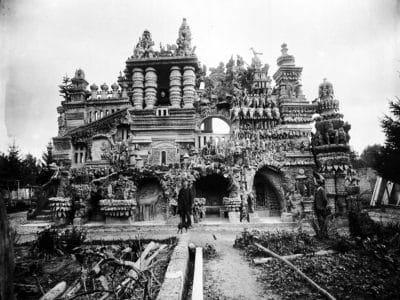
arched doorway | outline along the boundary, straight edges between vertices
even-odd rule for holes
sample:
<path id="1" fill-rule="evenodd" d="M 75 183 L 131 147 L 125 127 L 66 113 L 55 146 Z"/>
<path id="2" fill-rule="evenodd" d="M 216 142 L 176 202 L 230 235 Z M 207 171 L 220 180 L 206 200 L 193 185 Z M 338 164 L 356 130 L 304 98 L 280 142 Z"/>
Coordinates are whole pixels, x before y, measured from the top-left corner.
<path id="1" fill-rule="evenodd" d="M 196 142 L 198 148 L 203 149 L 206 147 L 210 149 L 213 149 L 217 147 L 223 148 L 223 145 L 229 140 L 231 131 L 231 127 L 229 123 L 224 119 L 217 117 L 208 117 L 203 119 L 200 125 L 200 132 L 198 135 Z"/>
<path id="2" fill-rule="evenodd" d="M 199 198 L 206 198 L 206 210 L 207 214 L 219 214 L 220 209 L 223 205 L 223 198 L 229 196 L 228 187 L 229 189 L 229 179 L 220 174 L 208 174 L 210 175 L 202 176 L 194 182 L 195 196 Z"/>
<path id="3" fill-rule="evenodd" d="M 283 193 L 281 187 L 282 180 L 281 175 L 277 172 L 267 167 L 263 167 L 256 172 L 254 179 L 254 184 L 253 186 L 256 198 L 255 207 L 259 214 L 260 215 L 265 214 L 265 216 L 280 216 L 281 210 L 283 203 Z"/>
<path id="4" fill-rule="evenodd" d="M 159 182 L 157 178 L 153 177 L 145 177 L 138 182 L 137 189 L 137 218 L 139 221 L 160 220 L 164 220 L 166 215 L 166 202 L 164 198 L 163 191 Z"/>

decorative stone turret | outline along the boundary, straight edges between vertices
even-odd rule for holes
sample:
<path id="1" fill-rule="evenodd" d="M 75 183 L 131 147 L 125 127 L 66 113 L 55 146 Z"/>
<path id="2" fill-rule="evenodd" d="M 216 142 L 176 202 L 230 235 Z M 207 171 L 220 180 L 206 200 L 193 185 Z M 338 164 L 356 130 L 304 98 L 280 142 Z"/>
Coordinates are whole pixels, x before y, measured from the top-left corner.
<path id="1" fill-rule="evenodd" d="M 143 109 L 143 97 L 144 79 L 143 70 L 140 68 L 134 68 L 133 71 L 132 79 L 133 85 L 132 84 L 133 92 L 133 100 L 134 108 L 137 109 Z"/>
<path id="2" fill-rule="evenodd" d="M 194 101 L 195 97 L 195 76 L 194 67 L 189 66 L 185 66 L 184 68 L 183 79 L 183 96 L 184 108 L 192 108 L 193 106 Z"/>
<path id="3" fill-rule="evenodd" d="M 100 86 L 101 90 L 101 99 L 107 99 L 108 90 L 109 88 L 107 84 L 105 83 L 104 83 Z"/>
<path id="4" fill-rule="evenodd" d="M 155 103 L 157 98 L 157 77 L 156 70 L 151 67 L 147 67 L 145 71 L 145 99 L 146 109 L 153 109 Z"/>
<path id="5" fill-rule="evenodd" d="M 91 93 L 91 98 L 92 100 L 96 100 L 97 98 L 97 92 L 99 88 L 98 87 L 94 82 L 90 87 Z"/>
<path id="6" fill-rule="evenodd" d="M 183 20 L 179 30 L 177 42 L 178 49 L 177 50 L 177 55 L 180 56 L 189 56 L 194 55 L 194 49 L 192 49 L 191 44 L 191 33 L 189 25 L 187 23 L 186 18 L 183 18 Z"/>
<path id="7" fill-rule="evenodd" d="M 300 81 L 301 79 L 302 68 L 295 66 L 295 60 L 294 56 L 288 54 L 288 49 L 285 43 L 281 47 L 281 56 L 277 60 L 278 70 L 273 76 L 276 82 L 279 92 L 279 100 L 281 103 L 292 102 L 306 102 L 306 101 L 302 92 Z"/>
<path id="8" fill-rule="evenodd" d="M 343 115 L 339 113 L 339 101 L 334 98 L 333 85 L 325 79 L 319 86 L 319 97 L 315 101 L 318 106 L 317 111 L 319 115 L 316 119 L 315 127 L 316 131 L 312 139 L 313 151 L 317 161 L 320 172 L 325 179 L 325 188 L 328 196 L 330 208 L 332 212 L 338 211 L 339 213 L 344 212 L 346 205 L 346 195 L 345 178 L 347 173 L 351 166 L 350 159 L 350 150 L 349 143 L 350 137 L 348 133 L 351 126 L 343 121 Z"/>
<path id="9" fill-rule="evenodd" d="M 172 107 L 177 108 L 179 108 L 182 100 L 182 77 L 181 72 L 179 67 L 175 66 L 173 66 L 172 68 L 171 66 L 170 81 L 170 100 Z"/>
<path id="10" fill-rule="evenodd" d="M 111 86 L 112 92 L 112 97 L 114 98 L 118 98 L 119 94 L 118 96 L 118 91 L 119 87 L 117 83 L 113 83 Z"/>

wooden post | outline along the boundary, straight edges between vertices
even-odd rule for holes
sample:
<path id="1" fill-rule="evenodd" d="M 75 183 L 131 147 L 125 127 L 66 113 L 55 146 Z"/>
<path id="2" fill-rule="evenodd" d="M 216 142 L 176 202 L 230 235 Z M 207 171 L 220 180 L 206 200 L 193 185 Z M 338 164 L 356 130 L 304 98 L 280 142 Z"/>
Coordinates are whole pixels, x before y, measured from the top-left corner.
<path id="1" fill-rule="evenodd" d="M 2 198 L 0 200 L 0 299 L 14 300 L 13 276 L 14 268 L 14 258 L 13 241 L 11 240 L 10 229 L 8 222 L 5 205 Z"/>

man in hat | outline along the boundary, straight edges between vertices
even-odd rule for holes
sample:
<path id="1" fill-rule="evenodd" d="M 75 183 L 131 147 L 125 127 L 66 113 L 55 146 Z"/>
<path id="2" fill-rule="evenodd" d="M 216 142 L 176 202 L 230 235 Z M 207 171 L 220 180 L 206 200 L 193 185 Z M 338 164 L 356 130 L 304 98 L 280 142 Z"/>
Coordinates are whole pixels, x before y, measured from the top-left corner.
<path id="1" fill-rule="evenodd" d="M 327 198 L 326 193 L 324 187 L 324 180 L 322 179 L 318 179 L 317 181 L 318 187 L 315 192 L 314 201 L 314 209 L 316 217 L 317 217 L 318 223 L 320 230 L 322 236 L 326 237 L 327 235 L 327 228 L 326 219 L 329 214 L 327 206 Z"/>
<path id="2" fill-rule="evenodd" d="M 193 204 L 194 197 L 192 189 L 189 187 L 189 183 L 187 179 L 185 179 L 183 183 L 183 187 L 182 188 L 179 192 L 178 199 L 178 212 L 181 218 L 181 225 L 186 224 L 189 228 L 191 225 L 191 215 Z"/>

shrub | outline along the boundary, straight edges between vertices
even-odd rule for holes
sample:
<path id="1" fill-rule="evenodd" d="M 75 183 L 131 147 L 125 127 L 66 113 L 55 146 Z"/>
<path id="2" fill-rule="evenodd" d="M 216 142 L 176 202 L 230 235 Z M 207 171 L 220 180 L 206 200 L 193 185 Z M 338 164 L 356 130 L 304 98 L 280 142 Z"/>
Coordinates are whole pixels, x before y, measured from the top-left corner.
<path id="1" fill-rule="evenodd" d="M 33 245 L 31 249 L 32 254 L 36 256 L 40 257 L 48 255 L 53 255 L 67 253 L 73 253 L 75 248 L 82 245 L 86 238 L 86 232 L 76 227 L 72 227 L 72 231 L 68 229 L 64 231 L 56 227 L 52 226 L 42 231 L 37 233 L 37 238 Z"/>

